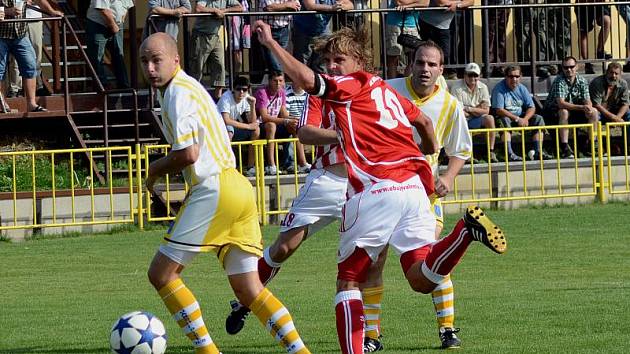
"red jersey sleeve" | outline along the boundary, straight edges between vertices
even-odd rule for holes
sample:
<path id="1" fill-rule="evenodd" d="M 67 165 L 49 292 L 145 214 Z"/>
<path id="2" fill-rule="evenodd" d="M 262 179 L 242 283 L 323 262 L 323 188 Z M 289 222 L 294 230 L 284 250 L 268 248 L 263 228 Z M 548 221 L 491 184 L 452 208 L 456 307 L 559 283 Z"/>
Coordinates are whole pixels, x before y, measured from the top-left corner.
<path id="1" fill-rule="evenodd" d="M 346 101 L 361 93 L 363 88 L 373 75 L 365 72 L 356 72 L 351 74 L 342 76 L 332 76 L 324 74 L 318 74 L 316 78 L 319 82 L 318 87 L 319 88 L 318 92 L 312 93 L 316 96 L 326 99 L 336 101 Z"/>
<path id="2" fill-rule="evenodd" d="M 322 112 L 323 108 L 321 99 L 310 94 L 307 99 L 307 103 L 301 117 L 298 125 L 298 129 L 303 126 L 308 125 L 316 127 L 321 127 L 322 123 Z"/>

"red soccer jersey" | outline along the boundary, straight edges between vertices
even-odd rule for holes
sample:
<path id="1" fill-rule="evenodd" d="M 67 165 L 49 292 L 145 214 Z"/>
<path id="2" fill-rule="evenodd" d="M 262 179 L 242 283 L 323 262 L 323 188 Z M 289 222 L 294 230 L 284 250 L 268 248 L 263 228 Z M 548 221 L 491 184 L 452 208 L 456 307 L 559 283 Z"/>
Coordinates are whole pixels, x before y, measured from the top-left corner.
<path id="1" fill-rule="evenodd" d="M 299 124 L 299 127 L 307 125 L 325 129 L 335 129 L 332 119 L 332 113 L 330 110 L 326 111 L 321 99 L 310 94 L 308 98 L 308 103 L 305 108 Z M 318 169 L 324 168 L 328 166 L 345 162 L 343 153 L 338 144 L 331 144 L 333 145 L 315 146 L 316 160 L 314 163 L 314 167 Z"/>
<path id="2" fill-rule="evenodd" d="M 391 180 L 401 183 L 418 174 L 429 196 L 434 190 L 434 184 L 430 166 L 414 141 L 410 121 L 423 114 L 412 102 L 400 95 L 379 77 L 366 72 L 361 71 L 345 76 L 334 76 L 320 75 L 321 90 L 316 94 L 324 99 L 324 109 L 333 120 L 339 135 L 347 166 L 349 182 L 355 193 L 363 190 L 365 186 L 384 180 Z"/>

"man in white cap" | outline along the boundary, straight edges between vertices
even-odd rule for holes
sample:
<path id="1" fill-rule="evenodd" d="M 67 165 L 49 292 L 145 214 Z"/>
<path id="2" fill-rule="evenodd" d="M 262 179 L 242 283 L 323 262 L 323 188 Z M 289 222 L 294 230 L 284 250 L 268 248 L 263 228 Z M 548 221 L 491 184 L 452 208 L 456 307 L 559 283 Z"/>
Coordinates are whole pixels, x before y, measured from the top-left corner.
<path id="1" fill-rule="evenodd" d="M 481 71 L 478 64 L 472 62 L 465 65 L 465 73 L 463 79 L 454 83 L 450 89 L 451 94 L 457 98 L 462 103 L 469 129 L 489 128 L 490 129 L 495 128 L 494 117 L 490 114 L 490 95 L 487 85 L 479 80 Z M 489 132 L 489 144 L 490 154 L 488 158 L 490 162 L 498 162 L 497 158 L 494 152 L 495 138 L 495 132 Z"/>

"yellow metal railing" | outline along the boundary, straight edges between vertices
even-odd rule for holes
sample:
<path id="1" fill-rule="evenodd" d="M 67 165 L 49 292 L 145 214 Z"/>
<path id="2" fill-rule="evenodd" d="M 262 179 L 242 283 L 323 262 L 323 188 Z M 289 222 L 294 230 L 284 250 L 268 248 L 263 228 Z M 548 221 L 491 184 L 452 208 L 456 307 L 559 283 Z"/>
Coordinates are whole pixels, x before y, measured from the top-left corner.
<path id="1" fill-rule="evenodd" d="M 123 147 L 6 152 L 0 153 L 0 163 L 5 172 L 0 175 L 0 231 L 7 230 L 106 224 L 137 223 L 142 229 L 145 221 L 156 222 L 172 220 L 175 216 L 174 202 L 182 202 L 188 190 L 186 183 L 178 176 L 167 176 L 156 185 L 157 197 L 165 207 L 163 215 L 157 215 L 152 208 L 154 201 L 144 185 L 151 159 L 167 155 L 170 145 Z M 506 143 L 500 141 L 499 136 L 507 131 L 513 134 L 513 142 L 519 134 L 521 143 L 513 143 L 514 150 L 518 155 L 527 157 L 529 136 L 536 132 L 546 136 L 546 148 L 555 155 L 555 159 L 515 162 L 479 163 L 472 159 L 455 180 L 453 192 L 445 198 L 444 204 L 454 204 L 590 197 L 604 202 L 608 196 L 630 194 L 630 165 L 628 151 L 630 123 L 609 123 L 594 130 L 591 124 L 538 127 L 505 128 L 472 130 L 471 134 L 483 134 L 486 145 L 481 159 L 490 161 L 489 132 L 497 132 L 497 150 L 502 150 L 503 161 L 507 160 Z M 278 145 L 298 139 L 276 139 L 233 143 L 240 171 L 244 172 L 247 148 L 254 148 L 255 176 L 251 180 L 255 190 L 260 222 L 266 225 L 270 218 L 286 213 L 292 199 L 298 194 L 303 175 L 299 175 L 296 158 L 293 173 L 265 176 L 265 150 L 270 142 L 276 143 L 274 152 L 277 162 L 279 157 Z M 569 143 L 575 153 L 575 158 L 560 159 L 560 129 L 569 129 Z M 123 178 L 113 179 L 113 157 L 128 167 Z M 587 146 L 588 157 L 578 156 L 581 136 L 590 142 Z M 83 170 L 83 178 L 77 173 L 78 157 L 89 161 Z M 98 182 L 95 175 L 97 170 L 106 172 L 104 182 Z M 62 190 L 58 181 L 68 175 L 72 177 Z M 100 157 L 103 165 L 95 166 L 95 157 Z M 50 177 L 45 185 L 39 180 L 43 176 Z M 297 157 L 296 144 L 292 146 Z"/>
<path id="2" fill-rule="evenodd" d="M 27 229 L 105 224 L 134 223 L 133 185 L 131 168 L 120 186 L 114 186 L 113 181 L 112 160 L 115 153 L 127 166 L 131 166 L 132 156 L 131 147 L 112 147 L 106 148 L 71 149 L 7 152 L 0 152 L 0 162 L 10 162 L 10 185 L 0 185 L 3 190 L 10 189 L 10 198 L 3 198 L 0 202 L 5 204 L 0 207 L 0 215 L 1 219 L 0 230 Z M 108 178 L 105 183 L 95 182 L 95 171 L 94 160 L 96 153 L 105 160 L 102 166 L 109 166 L 106 170 Z M 81 183 L 74 167 L 78 163 L 77 155 L 86 155 L 89 160 L 89 173 Z M 60 190 L 58 185 L 64 183 L 58 171 L 65 168 L 69 179 L 69 189 Z M 19 179 L 18 170 L 22 173 L 28 170 L 28 174 L 22 179 L 30 179 L 30 187 L 25 186 L 19 191 L 18 182 L 25 182 Z M 37 176 L 50 176 L 50 184 L 37 185 Z M 50 214 L 43 214 L 43 206 L 38 206 L 45 199 L 50 205 Z M 115 197 L 122 192 L 128 194 L 129 198 L 127 202 L 117 201 Z M 18 160 L 29 167 L 18 167 Z M 29 206 L 23 201 L 28 201 L 31 209 L 27 212 L 23 211 Z M 6 203 L 10 204 L 8 209 Z"/>

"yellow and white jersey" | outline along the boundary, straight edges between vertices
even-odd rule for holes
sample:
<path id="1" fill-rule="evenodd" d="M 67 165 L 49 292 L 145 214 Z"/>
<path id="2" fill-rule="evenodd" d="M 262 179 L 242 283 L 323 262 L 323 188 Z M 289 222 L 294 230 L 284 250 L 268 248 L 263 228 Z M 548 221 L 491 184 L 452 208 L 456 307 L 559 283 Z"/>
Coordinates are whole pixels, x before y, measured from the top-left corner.
<path id="1" fill-rule="evenodd" d="M 444 88 L 437 84 L 435 90 L 430 96 L 423 98 L 418 97 L 412 88 L 411 77 L 399 78 L 385 81 L 392 87 L 402 95 L 414 102 L 427 117 L 431 119 L 434 127 L 436 138 L 441 148 L 444 148 L 448 157 L 456 157 L 465 160 L 469 159 L 472 154 L 472 142 L 462 104 Z M 435 175 L 437 175 L 438 161 L 438 154 L 434 154 L 427 157 Z M 419 145 L 420 141 L 420 135 L 414 130 L 414 139 Z"/>
<path id="2" fill-rule="evenodd" d="M 184 178 L 189 185 L 194 186 L 211 176 L 218 175 L 221 171 L 235 166 L 235 159 L 224 122 L 214 102 L 203 86 L 196 80 L 179 68 L 174 77 L 168 85 L 165 90 L 158 90 L 158 97 L 162 111 L 163 131 L 167 140 L 172 146 L 172 150 L 181 150 L 197 143 L 199 147 L 199 157 L 195 163 L 186 167 L 183 172 Z"/>

